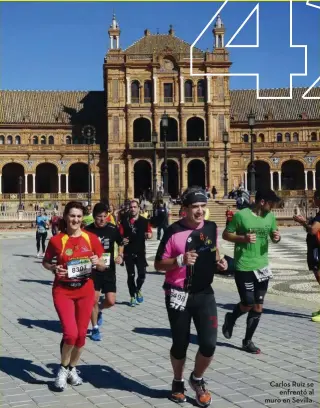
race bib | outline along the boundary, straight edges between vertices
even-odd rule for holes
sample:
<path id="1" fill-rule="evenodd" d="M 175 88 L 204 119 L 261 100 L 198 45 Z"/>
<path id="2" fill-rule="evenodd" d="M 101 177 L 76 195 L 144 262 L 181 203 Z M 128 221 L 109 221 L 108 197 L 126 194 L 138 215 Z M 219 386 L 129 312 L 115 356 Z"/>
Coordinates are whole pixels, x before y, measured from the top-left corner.
<path id="1" fill-rule="evenodd" d="M 73 259 L 67 263 L 67 267 L 68 275 L 69 278 L 76 278 L 83 277 L 92 273 L 92 265 L 91 261 L 87 258 L 82 258 L 80 259 Z"/>
<path id="2" fill-rule="evenodd" d="M 266 267 L 262 268 L 254 271 L 254 273 L 259 282 L 265 281 L 266 280 L 274 278 L 271 270 L 269 266 Z"/>
<path id="3" fill-rule="evenodd" d="M 170 297 L 170 308 L 181 311 L 185 310 L 186 305 L 188 297 L 188 293 L 174 289 L 170 289 L 169 295 Z"/>
<path id="4" fill-rule="evenodd" d="M 109 253 L 103 253 L 102 255 L 103 261 L 104 259 L 105 266 L 110 267 L 111 254 Z"/>

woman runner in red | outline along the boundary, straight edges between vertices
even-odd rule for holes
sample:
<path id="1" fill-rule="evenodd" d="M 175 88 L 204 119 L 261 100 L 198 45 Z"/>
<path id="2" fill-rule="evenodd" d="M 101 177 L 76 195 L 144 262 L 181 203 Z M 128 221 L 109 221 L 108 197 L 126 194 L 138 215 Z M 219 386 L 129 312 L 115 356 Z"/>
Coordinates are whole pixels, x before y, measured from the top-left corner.
<path id="1" fill-rule="evenodd" d="M 51 238 L 44 257 L 43 266 L 55 274 L 55 278 L 52 291 L 54 304 L 62 326 L 63 334 L 61 345 L 61 364 L 54 385 L 61 390 L 65 390 L 68 381 L 71 385 L 79 385 L 83 382 L 76 369 L 84 344 L 94 302 L 95 292 L 91 275 L 94 269 L 105 271 L 105 264 L 102 258 L 104 250 L 97 236 L 89 232 L 81 230 L 84 208 L 80 202 L 69 202 L 65 208 L 63 217 L 65 224 L 64 231 Z M 56 264 L 51 264 L 54 257 L 58 260 Z"/>

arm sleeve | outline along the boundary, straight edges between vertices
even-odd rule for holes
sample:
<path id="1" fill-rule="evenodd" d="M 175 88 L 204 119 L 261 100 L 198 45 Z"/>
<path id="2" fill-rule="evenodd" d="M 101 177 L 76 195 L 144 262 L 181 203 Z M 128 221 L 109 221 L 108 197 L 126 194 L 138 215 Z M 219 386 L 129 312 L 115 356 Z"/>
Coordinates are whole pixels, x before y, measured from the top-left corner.
<path id="1" fill-rule="evenodd" d="M 122 224 L 120 223 L 118 227 L 120 229 L 118 229 L 121 236 L 123 237 L 124 235 L 124 229 Z"/>
<path id="2" fill-rule="evenodd" d="M 313 218 L 312 223 L 313 225 L 315 222 L 319 222 L 320 224 L 320 215 L 317 215 Z"/>
<path id="3" fill-rule="evenodd" d="M 92 234 L 91 233 L 90 238 L 91 244 L 93 253 L 99 257 L 100 258 L 104 252 L 104 249 L 99 239 L 96 235 Z"/>
<path id="4" fill-rule="evenodd" d="M 148 233 L 152 233 L 153 231 L 152 232 L 152 227 L 150 223 L 148 221 L 147 226 L 147 231 Z"/>
<path id="5" fill-rule="evenodd" d="M 115 234 L 115 240 L 118 245 L 118 246 L 122 246 L 124 245 L 123 243 L 123 239 L 120 233 L 119 228 L 116 227 Z"/>
<path id="6" fill-rule="evenodd" d="M 277 225 L 276 218 L 273 214 L 273 217 L 271 227 L 271 232 L 276 231 L 277 229 Z"/>
<path id="7" fill-rule="evenodd" d="M 57 255 L 57 251 L 55 246 L 54 245 L 52 241 L 52 239 L 51 238 L 46 249 L 45 255 L 44 256 L 44 260 L 50 262 L 51 262 L 53 258 Z"/>
<path id="8" fill-rule="evenodd" d="M 226 228 L 226 231 L 231 233 L 235 233 L 237 231 L 239 224 L 239 220 L 240 218 L 239 213 L 236 213 L 232 218 L 232 219 Z"/>
<path id="9" fill-rule="evenodd" d="M 160 261 L 164 259 L 167 259 L 172 258 L 172 240 L 173 236 L 170 231 L 170 227 L 169 229 L 165 230 L 164 234 L 160 242 L 156 255 L 155 260 Z"/>

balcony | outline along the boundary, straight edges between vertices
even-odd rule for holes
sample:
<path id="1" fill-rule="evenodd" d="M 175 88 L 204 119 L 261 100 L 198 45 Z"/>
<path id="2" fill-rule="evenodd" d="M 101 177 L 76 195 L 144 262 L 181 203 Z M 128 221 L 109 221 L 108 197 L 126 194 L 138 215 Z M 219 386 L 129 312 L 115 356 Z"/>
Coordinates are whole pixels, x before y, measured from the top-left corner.
<path id="1" fill-rule="evenodd" d="M 183 143 L 180 141 L 167 141 L 167 148 L 179 148 L 183 147 Z M 160 142 L 160 148 L 164 148 L 164 142 Z"/>
<path id="2" fill-rule="evenodd" d="M 187 141 L 187 147 L 196 147 L 198 148 L 209 147 L 209 141 Z"/>
<path id="3" fill-rule="evenodd" d="M 20 154 L 36 152 L 50 153 L 86 152 L 88 151 L 88 144 L 69 144 L 57 145 L 59 144 L 51 145 L 42 145 L 40 144 L 36 145 L 26 144 L 14 145 L 4 144 L 0 146 L 0 153 L 4 152 L 9 153 L 22 153 Z M 96 152 L 100 152 L 100 145 L 96 144 L 94 145 L 90 145 L 90 150 Z"/>
<path id="4" fill-rule="evenodd" d="M 311 150 L 316 149 L 320 147 L 320 141 L 301 141 L 299 142 L 256 142 L 254 144 L 254 149 L 256 150 L 260 149 L 275 150 L 293 150 L 291 149 L 297 150 L 306 148 Z M 250 149 L 250 142 L 244 142 L 242 143 L 232 143 L 231 148 L 235 150 L 239 150 Z"/>
<path id="5" fill-rule="evenodd" d="M 168 141 L 167 143 L 167 147 L 168 149 L 181 148 L 208 148 L 209 146 L 209 141 L 189 141 L 185 143 L 181 141 Z M 152 142 L 135 142 L 130 145 L 130 148 L 137 149 L 153 149 L 154 147 Z M 159 148 L 163 149 L 164 147 L 164 142 L 160 142 L 160 146 L 158 143 L 157 145 L 158 150 Z"/>

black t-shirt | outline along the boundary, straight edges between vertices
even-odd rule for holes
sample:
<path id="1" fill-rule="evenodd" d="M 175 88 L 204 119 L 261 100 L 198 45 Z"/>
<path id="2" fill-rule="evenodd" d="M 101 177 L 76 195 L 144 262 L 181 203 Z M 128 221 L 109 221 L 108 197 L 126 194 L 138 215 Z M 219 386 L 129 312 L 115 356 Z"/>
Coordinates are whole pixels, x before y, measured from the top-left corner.
<path id="1" fill-rule="evenodd" d="M 150 230 L 149 226 L 149 222 L 145 217 L 139 216 L 136 221 L 128 216 L 125 218 L 123 218 L 120 226 L 120 230 L 123 238 L 128 238 L 129 242 L 124 248 L 124 254 L 139 254 L 144 255 L 146 250 L 145 243 L 146 239 L 145 234 Z"/>
<path id="2" fill-rule="evenodd" d="M 104 249 L 104 254 L 110 254 L 110 269 L 115 271 L 114 252 L 114 243 L 116 242 L 119 246 L 123 246 L 123 240 L 120 233 L 118 228 L 112 224 L 108 223 L 102 228 L 96 226 L 95 223 L 93 223 L 85 227 L 85 231 L 86 230 L 98 236 Z"/>
<path id="3" fill-rule="evenodd" d="M 161 207 L 157 208 L 156 216 L 156 220 L 158 225 L 164 225 L 168 223 L 168 215 L 167 211 L 165 207 Z"/>
<path id="4" fill-rule="evenodd" d="M 318 248 L 319 248 L 319 244 L 317 240 L 316 236 L 308 233 L 306 238 L 307 246 L 308 251 L 313 251 L 313 249 Z M 307 224 L 311 225 L 315 222 L 320 222 L 320 210 L 315 216 L 314 218 L 310 219 L 309 223 Z"/>

